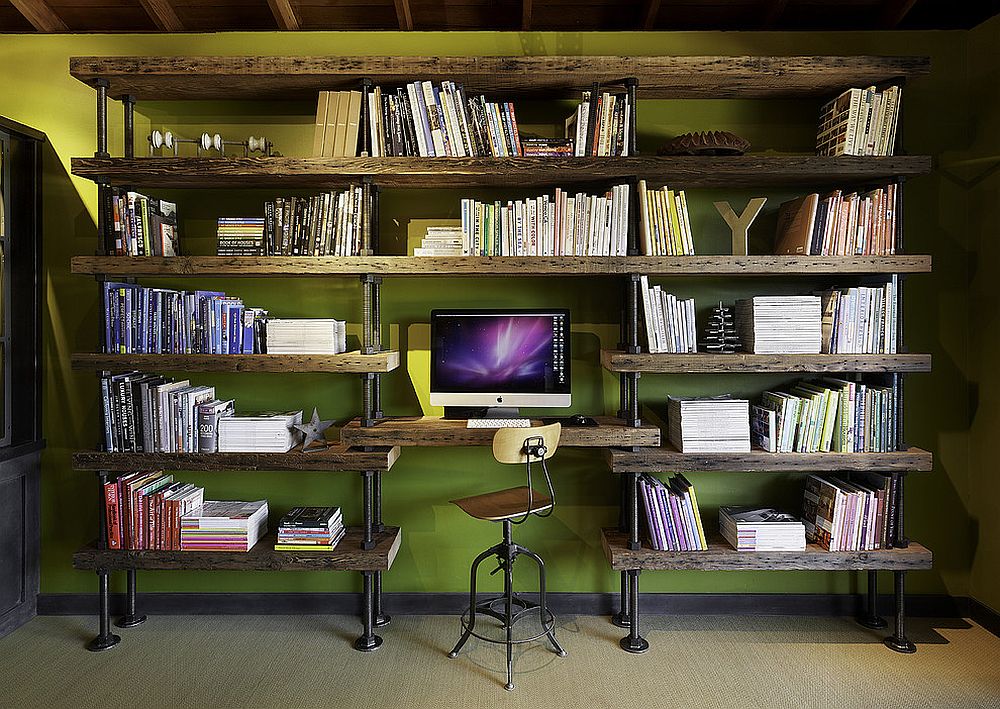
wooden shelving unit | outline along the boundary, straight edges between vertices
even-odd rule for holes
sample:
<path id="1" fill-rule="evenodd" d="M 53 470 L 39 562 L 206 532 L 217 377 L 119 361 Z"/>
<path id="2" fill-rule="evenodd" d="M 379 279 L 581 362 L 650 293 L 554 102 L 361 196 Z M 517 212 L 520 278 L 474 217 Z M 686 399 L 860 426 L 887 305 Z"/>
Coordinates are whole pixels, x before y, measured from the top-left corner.
<path id="1" fill-rule="evenodd" d="M 349 571 L 378 572 L 390 570 L 401 543 L 401 530 L 397 527 L 386 527 L 383 531 L 375 533 L 375 546 L 371 549 L 362 548 L 363 530 L 358 527 L 348 527 L 345 536 L 334 550 L 328 551 L 275 551 L 276 533 L 263 537 L 249 552 L 137 550 L 102 550 L 97 542 L 86 545 L 73 554 L 73 568 L 89 570 L 101 569 L 114 570 L 200 570 L 204 571 L 225 570 L 248 571 Z"/>
<path id="2" fill-rule="evenodd" d="M 777 276 L 874 275 L 886 273 L 928 273 L 931 269 L 931 257 L 923 255 L 870 256 L 840 257 L 753 255 L 749 256 L 709 255 L 665 257 L 637 256 L 609 257 L 424 257 L 398 256 L 320 257 L 229 257 L 207 256 L 157 257 L 80 256 L 72 257 L 72 273 L 81 275 L 187 277 L 292 277 L 377 275 L 382 276 L 542 276 L 550 275 L 573 276 L 620 276 L 635 273 L 650 275 L 700 277 L 713 276 L 773 277 Z"/>
<path id="3" fill-rule="evenodd" d="M 115 471 L 146 470 L 231 471 L 235 470 L 248 471 L 388 471 L 399 457 L 400 447 L 353 448 L 341 444 L 331 446 L 324 450 L 305 453 L 298 448 L 286 453 L 121 453 L 98 451 L 78 451 L 73 453 L 72 463 L 75 470 L 98 470 Z"/>
<path id="4" fill-rule="evenodd" d="M 132 354 L 74 353 L 71 358 L 73 369 L 110 370 L 114 371 L 154 369 L 166 371 L 219 372 L 266 372 L 385 373 L 397 369 L 400 364 L 399 352 L 386 350 L 378 353 L 367 355 L 357 351 L 332 355 L 248 354 L 240 355 L 172 354 Z"/>
<path id="5" fill-rule="evenodd" d="M 601 365 L 609 371 L 623 373 L 629 372 L 674 374 L 719 373 L 757 373 L 792 372 L 815 373 L 928 372 L 931 368 L 931 355 L 908 353 L 887 355 L 841 354 L 781 354 L 639 353 L 633 354 L 615 350 L 601 350 Z"/>

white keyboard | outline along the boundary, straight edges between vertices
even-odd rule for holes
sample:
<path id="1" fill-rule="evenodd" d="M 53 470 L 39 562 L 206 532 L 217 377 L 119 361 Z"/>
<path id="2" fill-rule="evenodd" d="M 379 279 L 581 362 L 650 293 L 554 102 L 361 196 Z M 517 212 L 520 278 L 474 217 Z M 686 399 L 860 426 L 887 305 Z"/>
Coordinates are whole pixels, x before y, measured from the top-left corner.
<path id="1" fill-rule="evenodd" d="M 527 428 L 531 427 L 531 420 L 527 418 L 501 419 L 494 418 L 482 418 L 478 419 L 467 419 L 467 428 L 472 429 L 488 429 L 511 428 Z"/>

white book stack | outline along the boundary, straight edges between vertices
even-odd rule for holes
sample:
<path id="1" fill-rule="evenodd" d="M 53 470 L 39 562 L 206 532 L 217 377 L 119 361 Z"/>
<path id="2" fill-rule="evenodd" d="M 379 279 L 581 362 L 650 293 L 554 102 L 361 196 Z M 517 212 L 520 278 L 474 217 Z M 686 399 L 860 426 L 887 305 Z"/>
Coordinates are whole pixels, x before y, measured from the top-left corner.
<path id="1" fill-rule="evenodd" d="M 464 232 L 460 226 L 428 226 L 420 246 L 414 249 L 414 256 L 459 256 L 468 255 L 468 251 L 464 244 L 468 242 L 463 238 Z"/>
<path id="2" fill-rule="evenodd" d="M 346 351 L 346 322 L 333 319 L 310 318 L 290 319 L 270 318 L 267 323 L 267 334 L 266 338 L 268 354 L 338 354 Z"/>
<path id="3" fill-rule="evenodd" d="M 821 299 L 817 296 L 759 296 L 746 300 L 737 300 L 736 307 L 737 329 L 744 351 L 762 354 L 817 354 L 821 352 L 822 342 L 822 316 Z"/>
<path id="4" fill-rule="evenodd" d="M 803 551 L 806 545 L 805 526 L 803 522 L 792 515 L 773 508 L 757 507 L 722 506 L 719 510 L 720 530 L 723 537 L 738 551 Z"/>
<path id="5" fill-rule="evenodd" d="M 668 437 L 671 444 L 679 451 L 685 453 L 729 452 L 750 452 L 749 401 L 722 396 L 698 398 L 668 397 Z"/>
<path id="6" fill-rule="evenodd" d="M 302 410 L 293 412 L 265 414 L 254 416 L 233 416 L 220 419 L 218 425 L 218 452 L 287 452 L 300 443 L 303 435 L 293 426 L 302 423 Z"/>
<path id="7" fill-rule="evenodd" d="M 267 531 L 268 505 L 266 499 L 252 502 L 232 501 L 205 501 L 202 506 L 181 518 L 180 547 L 183 551 L 232 551 L 245 552 L 250 550 Z"/>
<path id="8" fill-rule="evenodd" d="M 662 291 L 660 286 L 650 287 L 647 276 L 641 276 L 641 293 L 647 339 L 648 351 L 652 353 L 697 353 L 696 334 L 695 303 L 694 298 L 682 300 L 671 294 Z"/>

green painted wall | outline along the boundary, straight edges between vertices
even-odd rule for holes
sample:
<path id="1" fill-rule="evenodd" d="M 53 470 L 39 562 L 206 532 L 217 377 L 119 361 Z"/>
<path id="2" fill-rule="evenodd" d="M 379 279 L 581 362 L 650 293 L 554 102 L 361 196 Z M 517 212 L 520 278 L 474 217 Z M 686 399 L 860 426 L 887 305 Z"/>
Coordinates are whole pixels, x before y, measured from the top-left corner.
<path id="1" fill-rule="evenodd" d="M 95 54 L 661 54 L 930 54 L 935 73 L 905 88 L 905 143 L 909 152 L 945 156 L 967 149 L 970 127 L 966 90 L 967 32 L 885 33 L 688 33 L 664 34 L 343 33 L 175 35 L 5 36 L 0 43 L 1 113 L 48 133 L 45 181 L 45 431 L 50 445 L 44 456 L 42 592 L 91 591 L 94 576 L 69 568 L 71 550 L 94 535 L 97 493 L 92 475 L 69 470 L 69 451 L 93 445 L 99 434 L 97 388 L 93 374 L 70 371 L 69 352 L 94 349 L 97 333 L 97 290 L 92 280 L 68 274 L 69 256 L 94 252 L 95 186 L 68 175 L 70 158 L 94 151 L 94 92 L 68 76 L 68 57 Z M 935 374 L 913 376 L 906 397 L 908 439 L 937 453 L 934 473 L 914 477 L 908 489 L 908 531 L 938 554 L 934 571 L 911 574 L 912 590 L 966 595 L 978 529 L 970 515 L 968 339 L 968 254 L 972 237 L 966 221 L 967 189 L 938 173 L 912 181 L 906 194 L 907 244 L 912 251 L 933 254 L 935 273 L 908 281 L 906 312 L 910 348 L 934 354 Z M 384 377 L 384 403 L 388 414 L 417 414 L 427 375 L 417 363 L 429 308 L 444 305 L 483 306 L 547 305 L 573 308 L 574 410 L 613 414 L 618 400 L 615 379 L 598 367 L 598 348 L 614 343 L 619 302 L 616 283 L 591 279 L 389 280 L 384 289 L 384 318 L 401 348 L 414 350 L 412 366 Z M 496 541 L 497 528 L 465 518 L 448 500 L 516 482 L 520 473 L 497 468 L 486 449 L 408 449 L 385 480 L 385 518 L 404 527 L 403 549 L 383 584 L 388 591 L 457 591 L 467 585 L 467 565 L 476 551 Z M 518 537 L 546 557 L 556 591 L 611 591 L 618 587 L 600 552 L 598 528 L 616 522 L 617 484 L 593 453 L 565 450 L 553 460 L 559 503 L 555 517 L 526 524 Z M 640 148 L 650 153 L 666 138 L 693 129 L 730 129 L 752 140 L 754 150 L 810 151 L 818 101 L 643 101 L 639 110 Z M 206 128 L 230 136 L 265 133 L 285 155 L 307 154 L 311 139 L 311 104 L 190 103 L 139 104 L 138 133 L 161 127 L 189 137 Z M 192 376 L 237 399 L 239 408 L 319 406 L 323 415 L 346 419 L 360 409 L 359 384 L 351 378 L 276 374 Z M 211 498 L 267 498 L 277 514 L 296 504 L 341 504 L 349 521 L 359 521 L 360 482 L 356 475 L 244 473 L 184 476 L 205 485 Z M 280 315 L 333 315 L 357 320 L 360 288 L 350 279 L 314 279 L 277 282 L 249 279 L 216 284 Z M 858 587 L 851 574 L 679 573 L 645 574 L 642 590 L 670 592 L 848 592 Z M 323 591 L 356 589 L 357 575 L 219 573 L 146 573 L 143 590 L 208 591 Z M 793 476 L 705 474 L 695 478 L 710 526 L 719 504 L 763 501 L 798 505 L 801 479 Z M 222 214 L 257 213 L 268 191 L 177 193 L 188 253 L 210 253 L 214 218 Z M 385 195 L 382 227 L 388 247 L 402 253 L 407 218 L 456 217 L 460 191 L 396 192 Z M 661 377 L 642 379 L 643 401 L 661 410 L 667 394 L 730 392 L 750 395 L 788 380 L 782 377 Z M 788 191 L 698 190 L 689 194 L 696 245 L 700 253 L 725 253 L 726 230 L 711 201 L 767 195 L 770 215 Z M 715 301 L 753 293 L 808 292 L 819 283 L 719 280 L 663 282 L 677 294 L 696 296 L 702 313 Z M 520 123 L 553 132 L 570 110 L 568 104 L 518 103 Z M 121 151 L 119 108 L 111 110 L 112 148 Z M 762 216 L 751 242 L 767 244 L 769 220 Z"/>

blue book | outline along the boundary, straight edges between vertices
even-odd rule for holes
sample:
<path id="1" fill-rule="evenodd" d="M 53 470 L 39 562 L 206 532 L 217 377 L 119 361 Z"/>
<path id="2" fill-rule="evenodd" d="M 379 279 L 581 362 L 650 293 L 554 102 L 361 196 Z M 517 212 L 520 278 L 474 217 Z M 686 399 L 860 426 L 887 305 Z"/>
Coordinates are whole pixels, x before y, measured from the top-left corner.
<path id="1" fill-rule="evenodd" d="M 242 333 L 243 305 L 241 301 L 231 303 L 228 321 L 228 345 L 227 353 L 232 354 L 240 354 L 242 350 L 242 345 L 241 341 Z"/>
<path id="2" fill-rule="evenodd" d="M 254 330 L 255 308 L 245 308 L 243 312 L 242 325 L 242 354 L 254 354 Z"/>

